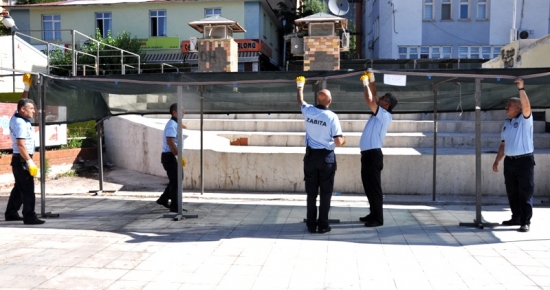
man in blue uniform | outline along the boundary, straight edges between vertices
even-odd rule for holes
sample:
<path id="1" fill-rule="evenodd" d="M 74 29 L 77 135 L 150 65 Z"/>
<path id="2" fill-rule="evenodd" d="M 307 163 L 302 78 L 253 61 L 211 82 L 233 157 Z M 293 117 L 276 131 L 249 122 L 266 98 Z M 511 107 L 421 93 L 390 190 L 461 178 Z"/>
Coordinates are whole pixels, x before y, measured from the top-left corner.
<path id="1" fill-rule="evenodd" d="M 343 146 L 345 142 L 342 132 L 339 120 L 336 114 L 328 109 L 332 101 L 330 90 L 321 90 L 317 95 L 318 105 L 314 106 L 305 102 L 303 98 L 303 87 L 306 79 L 297 82 L 297 100 L 301 107 L 301 111 L 305 120 L 306 133 L 305 138 L 306 154 L 303 160 L 304 164 L 305 187 L 307 195 L 307 206 L 306 225 L 310 233 L 325 233 L 331 230 L 328 222 L 328 218 L 336 168 L 336 158 L 334 152 L 335 146 Z M 317 217 L 317 208 L 316 203 L 317 195 L 320 195 L 320 201 L 318 221 L 316 221 Z"/>
<path id="2" fill-rule="evenodd" d="M 532 215 L 533 204 L 532 200 L 534 189 L 534 169 L 535 163 L 533 153 L 534 149 L 533 140 L 533 118 L 529 100 L 524 88 L 524 81 L 518 77 L 515 81 L 519 91 L 519 98 L 515 97 L 510 99 L 505 107 L 506 113 L 510 119 L 505 122 L 502 128 L 501 135 L 502 141 L 493 165 L 493 171 L 498 173 L 498 165 L 504 157 L 504 172 L 505 184 L 512 215 L 511 219 L 502 222 L 502 225 L 520 225 L 519 232 L 528 232 L 530 229 L 530 222 Z"/>
<path id="3" fill-rule="evenodd" d="M 167 174 L 169 182 L 163 193 L 156 202 L 164 207 L 169 208 L 170 212 L 178 212 L 178 206 L 177 202 L 178 198 L 178 190 L 177 186 L 178 180 L 178 155 L 178 142 L 177 138 L 178 122 L 177 103 L 175 103 L 170 106 L 171 119 L 167 123 L 163 132 L 163 142 L 161 158 L 161 162 Z M 183 137 L 182 139 L 182 147 L 183 145 Z M 184 129 L 186 127 L 182 125 Z"/>
<path id="4" fill-rule="evenodd" d="M 35 112 L 34 102 L 24 94 L 24 98 L 20 99 L 17 105 L 17 110 L 10 120 L 9 126 L 12 143 L 13 154 L 11 164 L 15 182 L 14 187 L 11 192 L 7 205 L 5 216 L 5 221 L 14 221 L 23 220 L 24 224 L 32 225 L 43 224 L 43 220 L 38 219 L 35 210 L 34 176 L 37 175 L 38 169 L 33 161 L 32 157 L 35 151 L 34 134 L 34 130 L 30 120 L 33 116 Z M 23 217 L 19 216 L 18 211 L 23 206 L 22 213 Z M 26 91 L 28 96 L 28 88 Z"/>
<path id="5" fill-rule="evenodd" d="M 361 77 L 364 89 L 364 97 L 367 104 L 373 113 L 366 124 L 360 140 L 361 160 L 361 177 L 365 193 L 368 199 L 370 207 L 370 214 L 360 218 L 366 227 L 375 227 L 383 225 L 383 194 L 381 184 L 381 172 L 383 168 L 383 155 L 381 149 L 389 126 L 392 120 L 391 112 L 398 102 L 397 98 L 389 92 L 380 98 L 377 97 L 376 87 L 373 73 L 369 72 Z"/>

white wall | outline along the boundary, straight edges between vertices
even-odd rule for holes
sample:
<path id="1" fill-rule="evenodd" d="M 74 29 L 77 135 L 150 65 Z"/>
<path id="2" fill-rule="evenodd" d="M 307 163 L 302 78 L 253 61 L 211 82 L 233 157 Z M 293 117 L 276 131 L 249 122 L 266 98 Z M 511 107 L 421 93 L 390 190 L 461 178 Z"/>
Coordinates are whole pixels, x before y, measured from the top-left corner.
<path id="1" fill-rule="evenodd" d="M 47 58 L 44 54 L 16 36 L 15 37 L 15 69 L 27 72 L 46 73 Z M 12 74 L 12 71 L 6 70 L 2 70 L 1 68 L 13 69 L 12 36 L 0 36 L 0 75 L 7 75 Z M 13 77 L 5 76 L 0 78 L 0 92 L 13 92 Z M 15 92 L 22 92 L 24 87 L 23 85 L 21 76 L 16 76 L 15 83 Z"/>

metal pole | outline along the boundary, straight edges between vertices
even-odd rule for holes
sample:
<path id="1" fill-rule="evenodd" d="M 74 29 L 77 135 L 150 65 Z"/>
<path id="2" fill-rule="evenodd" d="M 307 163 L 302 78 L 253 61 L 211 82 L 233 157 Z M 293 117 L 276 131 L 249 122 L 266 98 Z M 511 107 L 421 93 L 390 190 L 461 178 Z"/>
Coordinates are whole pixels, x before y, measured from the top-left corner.
<path id="1" fill-rule="evenodd" d="M 283 28 L 283 56 L 282 60 L 283 66 L 285 66 L 286 60 L 286 45 L 287 41 L 285 37 L 284 37 L 286 25 L 286 19 L 284 19 L 282 20 Z M 286 72 L 286 69 L 285 70 Z"/>
<path id="2" fill-rule="evenodd" d="M 183 190 L 182 183 L 183 172 L 182 161 L 183 152 L 182 131 L 182 122 L 183 114 L 182 116 L 183 100 L 183 96 L 182 87 L 181 85 L 177 87 L 177 113 L 178 118 L 177 127 L 178 128 L 177 133 L 177 139 L 178 149 L 177 147 L 178 152 L 177 156 L 179 157 L 177 161 L 178 165 L 178 176 L 177 185 L 178 191 L 177 195 L 178 209 L 178 215 L 183 215 L 182 206 L 182 188 Z"/>
<path id="3" fill-rule="evenodd" d="M 201 131 L 200 138 L 200 177 L 201 195 L 205 194 L 204 193 L 204 158 L 203 153 L 204 149 L 203 144 L 204 144 L 203 125 L 204 115 L 203 117 L 204 100 L 203 96 L 205 89 L 204 85 L 200 85 L 199 87 L 200 93 L 200 133 Z"/>
<path id="4" fill-rule="evenodd" d="M 38 84 L 39 102 L 38 114 L 39 120 L 39 128 L 40 150 L 40 175 L 41 205 L 41 214 L 43 217 L 46 215 L 45 208 L 45 191 L 46 169 L 46 162 L 45 139 L 45 116 L 44 112 L 45 96 L 45 92 L 44 83 L 42 79 L 42 75 L 40 75 L 37 80 Z"/>
<path id="5" fill-rule="evenodd" d="M 103 133 L 103 122 L 99 122 L 101 123 L 96 124 L 96 129 L 98 141 L 98 168 L 99 188 L 99 192 L 103 192 L 103 177 L 104 179 L 103 172 L 103 142 L 103 137 L 102 139 Z"/>
<path id="6" fill-rule="evenodd" d="M 54 214 L 45 211 L 45 205 L 46 203 L 45 198 L 46 166 L 46 149 L 45 151 L 46 143 L 45 131 L 46 127 L 46 121 L 45 106 L 46 90 L 45 81 L 41 73 L 37 79 L 39 98 L 39 126 L 40 150 L 40 171 L 41 177 L 40 181 L 41 193 L 41 217 L 46 218 L 54 218 L 59 217 L 59 214 Z"/>
<path id="7" fill-rule="evenodd" d="M 72 74 L 73 76 L 77 76 L 77 59 L 75 47 L 75 30 L 71 30 L 72 36 L 72 48 L 71 46 L 72 52 L 72 70 L 73 70 Z"/>
<path id="8" fill-rule="evenodd" d="M 470 226 L 477 227 L 481 229 L 485 227 L 493 227 L 498 226 L 498 223 L 492 223 L 484 222 L 481 213 L 481 172 L 482 174 L 481 165 L 481 82 L 482 78 L 475 78 L 475 125 L 476 147 L 476 160 L 475 164 L 476 180 L 475 191 L 476 189 L 476 217 L 472 223 L 459 223 L 460 226 Z"/>
<path id="9" fill-rule="evenodd" d="M 477 223 L 482 224 L 481 209 L 481 147 L 481 108 L 481 79 L 476 77 L 475 82 L 475 125 L 476 147 L 476 161 L 475 163 L 476 169 L 476 219 Z"/>
<path id="10" fill-rule="evenodd" d="M 432 169 L 433 167 L 432 194 L 432 200 L 435 201 L 436 199 L 437 175 L 437 146 L 438 128 L 437 124 L 438 114 L 437 108 L 438 109 L 437 102 L 438 104 L 438 91 L 439 85 L 435 84 L 432 88 L 434 95 L 434 100 L 433 131 L 434 132 L 433 137 L 433 162 Z"/>
<path id="11" fill-rule="evenodd" d="M 12 92 L 15 93 L 15 32 L 16 32 L 14 28 L 11 28 L 12 42 L 12 70 L 13 68 L 12 75 Z"/>

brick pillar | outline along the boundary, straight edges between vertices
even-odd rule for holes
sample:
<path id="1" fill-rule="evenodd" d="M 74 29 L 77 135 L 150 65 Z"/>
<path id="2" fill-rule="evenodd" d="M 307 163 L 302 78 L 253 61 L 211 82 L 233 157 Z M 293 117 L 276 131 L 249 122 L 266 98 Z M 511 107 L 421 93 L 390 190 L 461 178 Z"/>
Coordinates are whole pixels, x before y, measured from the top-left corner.
<path id="1" fill-rule="evenodd" d="M 202 39 L 197 42 L 198 58 L 198 72 L 238 72 L 238 44 L 232 39 Z"/>
<path id="2" fill-rule="evenodd" d="M 324 70 L 328 71 L 340 69 L 340 38 L 337 36 L 313 36 L 307 37 L 304 37 L 304 64 L 303 71 L 318 70 Z"/>

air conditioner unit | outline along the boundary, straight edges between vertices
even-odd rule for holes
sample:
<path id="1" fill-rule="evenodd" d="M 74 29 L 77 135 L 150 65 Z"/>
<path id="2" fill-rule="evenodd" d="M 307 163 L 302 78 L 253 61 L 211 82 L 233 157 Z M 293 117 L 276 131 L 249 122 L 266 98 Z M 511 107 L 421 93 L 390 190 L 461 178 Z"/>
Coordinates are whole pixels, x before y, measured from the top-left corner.
<path id="1" fill-rule="evenodd" d="M 335 34 L 334 22 L 328 22 L 326 23 L 310 23 L 308 29 L 309 27 L 308 35 L 311 36 L 334 36 Z"/>
<path id="2" fill-rule="evenodd" d="M 196 52 L 197 50 L 197 37 L 190 37 L 189 50 L 189 51 Z"/>
<path id="3" fill-rule="evenodd" d="M 227 26 L 205 26 L 204 29 L 204 39 L 224 39 L 233 38 L 233 32 L 231 28 Z"/>
<path id="4" fill-rule="evenodd" d="M 304 53 L 304 39 L 302 38 L 291 38 L 291 53 L 294 55 L 303 55 Z"/>
<path id="5" fill-rule="evenodd" d="M 520 31 L 519 30 L 517 39 L 525 39 L 532 38 L 534 31 L 532 30 L 522 30 L 524 31 Z"/>
<path id="6" fill-rule="evenodd" d="M 349 50 L 350 40 L 350 36 L 349 32 L 345 31 L 342 33 L 341 40 L 341 50 L 343 51 L 347 51 Z"/>

